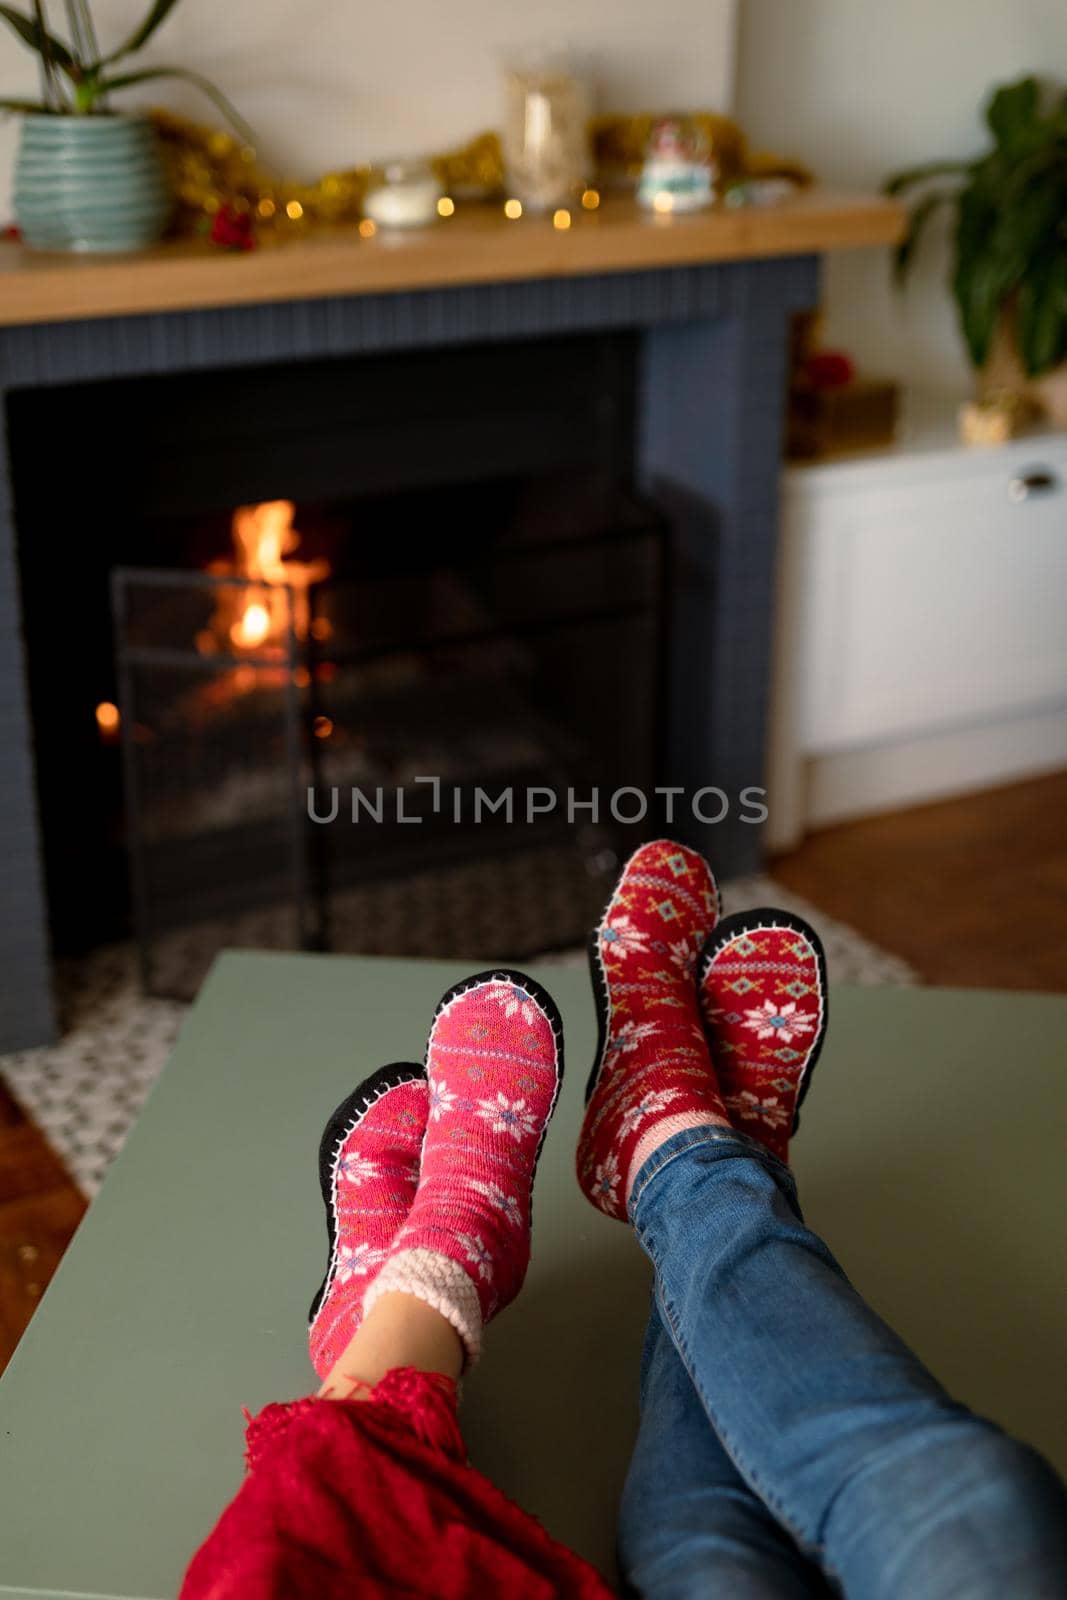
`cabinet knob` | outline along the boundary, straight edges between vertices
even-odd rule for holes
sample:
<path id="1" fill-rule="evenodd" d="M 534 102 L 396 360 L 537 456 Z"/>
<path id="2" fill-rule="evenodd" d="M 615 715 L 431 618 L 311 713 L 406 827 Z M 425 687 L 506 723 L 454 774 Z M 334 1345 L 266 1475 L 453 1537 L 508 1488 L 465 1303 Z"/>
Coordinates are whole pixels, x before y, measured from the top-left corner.
<path id="1" fill-rule="evenodd" d="M 1036 467 L 1012 477 L 1008 484 L 1008 496 L 1013 502 L 1020 503 L 1034 496 L 1045 495 L 1055 492 L 1059 486 L 1058 476 L 1048 468 Z"/>

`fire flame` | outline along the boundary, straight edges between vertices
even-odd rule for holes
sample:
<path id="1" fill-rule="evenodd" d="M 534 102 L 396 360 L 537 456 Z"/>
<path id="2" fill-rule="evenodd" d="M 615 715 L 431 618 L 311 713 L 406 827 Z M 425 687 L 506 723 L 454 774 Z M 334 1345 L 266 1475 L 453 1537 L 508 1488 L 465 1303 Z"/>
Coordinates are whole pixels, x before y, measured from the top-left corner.
<path id="1" fill-rule="evenodd" d="M 201 653 L 213 653 L 228 646 L 242 652 L 252 652 L 284 642 L 290 627 L 288 588 L 292 595 L 292 626 L 298 639 L 306 638 L 309 631 L 308 588 L 329 575 L 329 564 L 323 560 L 306 562 L 290 559 L 300 543 L 300 533 L 293 527 L 294 504 L 280 499 L 237 508 L 232 517 L 233 561 L 214 564 L 209 570 L 246 579 L 255 588 L 221 591 L 212 625 L 196 639 Z"/>
<path id="2" fill-rule="evenodd" d="M 233 643 L 240 648 L 254 648 L 263 643 L 271 630 L 271 619 L 268 610 L 258 603 L 250 602 L 246 607 L 241 618 L 230 627 L 230 637 Z"/>
<path id="3" fill-rule="evenodd" d="M 301 535 L 293 528 L 294 504 L 288 500 L 263 502 L 256 505 L 238 507 L 232 517 L 232 532 L 237 558 L 238 570 L 251 579 L 260 579 L 269 584 L 287 583 L 292 577 L 283 558 L 298 547 Z"/>

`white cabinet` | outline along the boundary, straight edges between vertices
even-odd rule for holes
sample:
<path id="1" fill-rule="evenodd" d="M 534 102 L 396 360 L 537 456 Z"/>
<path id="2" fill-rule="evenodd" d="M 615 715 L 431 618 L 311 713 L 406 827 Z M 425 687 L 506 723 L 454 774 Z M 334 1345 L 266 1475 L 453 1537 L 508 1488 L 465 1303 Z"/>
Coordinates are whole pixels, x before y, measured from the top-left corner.
<path id="1" fill-rule="evenodd" d="M 892 451 L 848 461 L 787 469 L 784 480 L 775 698 L 768 782 L 772 845 L 785 846 L 813 824 L 999 781 L 1067 761 L 1067 435 L 1035 435 L 990 452 L 965 449 L 943 427 L 927 425 Z M 1034 750 L 1028 754 L 1019 731 L 1026 720 L 1035 721 Z"/>

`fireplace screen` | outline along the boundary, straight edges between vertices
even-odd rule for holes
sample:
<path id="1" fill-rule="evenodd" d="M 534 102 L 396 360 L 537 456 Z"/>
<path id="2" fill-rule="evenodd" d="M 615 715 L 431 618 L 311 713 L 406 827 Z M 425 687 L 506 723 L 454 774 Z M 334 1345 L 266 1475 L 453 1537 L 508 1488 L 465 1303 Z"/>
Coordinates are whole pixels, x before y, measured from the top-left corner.
<path id="1" fill-rule="evenodd" d="M 266 612 L 262 587 L 249 579 L 179 571 L 117 569 L 113 581 L 121 734 L 133 908 L 144 986 L 151 993 L 192 995 L 215 953 L 225 945 L 298 948 L 314 942 L 304 819 L 305 712 L 295 590 L 283 584 L 270 587 L 270 630 L 253 639 Z M 246 643 L 239 636 L 243 622 L 250 632 Z"/>
<path id="2" fill-rule="evenodd" d="M 600 908 L 617 855 L 640 835 L 613 816 L 608 800 L 621 786 L 649 792 L 654 783 L 662 528 L 650 510 L 629 499 L 606 520 L 510 519 L 496 535 L 412 549 L 379 541 L 356 560 L 300 559 L 288 501 L 242 508 L 234 516 L 234 557 L 206 572 L 118 568 L 113 581 L 121 734 L 135 922 L 146 988 L 155 993 L 192 994 L 217 950 L 229 945 L 515 961 L 577 945 Z"/>

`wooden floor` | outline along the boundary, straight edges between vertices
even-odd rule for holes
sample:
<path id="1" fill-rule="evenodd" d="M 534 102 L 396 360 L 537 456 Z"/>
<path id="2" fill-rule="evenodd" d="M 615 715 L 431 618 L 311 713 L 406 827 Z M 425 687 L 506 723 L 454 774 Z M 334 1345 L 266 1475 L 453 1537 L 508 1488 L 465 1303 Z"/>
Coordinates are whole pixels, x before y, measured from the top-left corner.
<path id="1" fill-rule="evenodd" d="M 800 849 L 771 863 L 771 871 L 781 882 L 907 961 L 931 984 L 1067 991 L 1067 773 L 990 793 L 833 828 L 811 837 Z M 42 1137 L 0 1086 L 0 1370 L 4 1367 L 83 1213 L 85 1204 Z"/>
<path id="2" fill-rule="evenodd" d="M 931 985 L 1067 991 L 1067 773 L 990 792 L 831 828 L 809 837 L 797 851 L 769 863 L 776 879 L 910 963 Z"/>
<path id="3" fill-rule="evenodd" d="M 6 1364 L 84 1212 L 86 1203 L 41 1135 L 0 1084 L 0 1371 Z"/>

